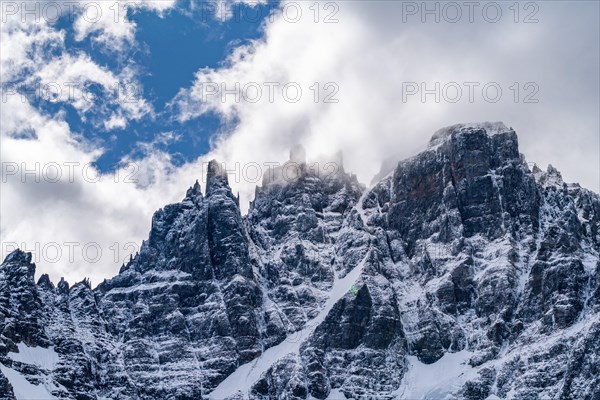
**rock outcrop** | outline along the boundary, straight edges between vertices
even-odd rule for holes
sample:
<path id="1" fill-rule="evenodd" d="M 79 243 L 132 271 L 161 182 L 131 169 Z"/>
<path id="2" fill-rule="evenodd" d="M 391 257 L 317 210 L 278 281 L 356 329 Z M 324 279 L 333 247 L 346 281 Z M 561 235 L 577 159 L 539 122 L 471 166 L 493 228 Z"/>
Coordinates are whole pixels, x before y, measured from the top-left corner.
<path id="1" fill-rule="evenodd" d="M 218 162 L 209 165 L 205 195 L 196 181 L 182 201 L 155 212 L 149 237 L 136 255 L 115 276 L 92 289 L 87 280 L 70 286 L 64 281 L 54 285 L 45 274 L 35 284 L 31 255 L 17 250 L 8 256 L 0 268 L 0 399 L 23 398 L 23 393 L 45 393 L 49 398 L 90 399 L 313 398 L 431 398 L 600 399 L 600 196 L 575 184 L 564 183 L 559 172 L 551 166 L 545 171 L 529 166 L 519 152 L 516 132 L 500 123 L 458 124 L 436 132 L 425 151 L 400 163 L 368 191 L 337 162 L 327 167 L 307 164 L 304 150 L 297 146 L 291 153 L 289 161 L 266 177 L 244 217 Z"/>

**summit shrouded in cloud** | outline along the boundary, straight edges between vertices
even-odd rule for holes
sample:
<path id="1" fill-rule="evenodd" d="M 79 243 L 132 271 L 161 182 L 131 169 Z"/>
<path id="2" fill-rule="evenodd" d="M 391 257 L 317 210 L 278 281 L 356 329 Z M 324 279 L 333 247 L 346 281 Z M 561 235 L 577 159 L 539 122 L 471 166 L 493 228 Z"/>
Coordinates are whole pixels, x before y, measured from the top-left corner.
<path id="1" fill-rule="evenodd" d="M 600 1 L 465 1 L 119 0 L 33 1 L 0 0 L 0 320 L 0 400 L 63 399 L 94 400 L 438 399 L 600 399 L 600 5 Z"/>
<path id="2" fill-rule="evenodd" d="M 420 399 L 424 398 L 495 399 L 531 398 L 594 399 L 599 395 L 598 348 L 600 341 L 600 195 L 575 184 L 566 184 L 554 167 L 531 169 L 520 149 L 515 130 L 501 123 L 456 124 L 436 132 L 425 150 L 404 160 L 369 190 L 342 169 L 326 176 L 303 161 L 297 146 L 286 165 L 298 164 L 294 178 L 265 180 L 244 216 L 229 183 L 229 176 L 218 161 L 208 163 L 205 189 L 196 181 L 181 201 L 164 206 L 154 213 L 150 231 L 139 252 L 114 275 L 94 288 L 87 279 L 80 282 L 54 281 L 45 274 L 36 281 L 32 254 L 15 249 L 0 266 L 0 397 L 4 399 L 53 398 L 198 399 L 352 399 L 359 398 Z"/>
<path id="3" fill-rule="evenodd" d="M 499 3 L 455 4 L 408 2 L 257 2 L 147 1 L 121 3 L 81 1 L 72 6 L 34 2 L 28 15 L 21 2 L 2 2 L 1 47 L 2 94 L 1 129 L 2 150 L 1 232 L 4 256 L 17 246 L 32 252 L 40 271 L 75 282 L 89 276 L 94 284 L 116 273 L 122 263 L 139 250 L 139 244 L 148 231 L 151 214 L 164 203 L 179 199 L 190 182 L 203 181 L 209 160 L 218 159 L 230 173 L 230 183 L 244 213 L 271 165 L 285 162 L 290 148 L 301 142 L 313 162 L 333 159 L 340 149 L 344 155 L 344 169 L 357 175 L 359 182 L 368 183 L 383 170 L 421 150 L 433 130 L 462 121 L 504 120 L 520 133 L 521 148 L 531 162 L 543 167 L 551 163 L 561 171 L 565 180 L 599 191 L 598 128 L 598 2 L 589 2 Z"/>

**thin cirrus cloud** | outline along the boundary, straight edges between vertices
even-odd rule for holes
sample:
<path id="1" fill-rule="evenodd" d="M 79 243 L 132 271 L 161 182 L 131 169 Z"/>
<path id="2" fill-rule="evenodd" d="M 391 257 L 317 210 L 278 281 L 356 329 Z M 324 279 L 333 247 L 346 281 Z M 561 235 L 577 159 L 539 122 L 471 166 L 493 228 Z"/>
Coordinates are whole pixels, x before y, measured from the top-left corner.
<path id="1" fill-rule="evenodd" d="M 196 121 L 206 114 L 217 114 L 224 124 L 212 139 L 211 151 L 184 165 L 173 164 L 171 155 L 158 147 L 161 142 L 178 140 L 178 132 L 157 132 L 156 139 L 135 145 L 143 155 L 122 159 L 117 180 L 112 173 L 93 183 L 83 175 L 82 166 L 76 172 L 74 182 L 23 184 L 22 176 L 3 173 L 1 241 L 31 244 L 80 242 L 74 262 L 39 260 L 38 272 L 49 272 L 54 280 L 65 275 L 71 282 L 89 275 L 94 283 L 115 274 L 122 260 L 131 252 L 130 243 L 138 245 L 147 235 L 153 210 L 181 198 L 188 186 L 205 173 L 205 162 L 216 157 L 232 171 L 231 184 L 240 194 L 242 208 L 246 209 L 258 180 L 244 176 L 244 165 L 284 161 L 291 146 L 302 142 L 312 160 L 327 158 L 338 150 L 344 151 L 344 166 L 366 184 L 380 171 L 383 159 L 398 160 L 420 151 L 437 128 L 459 122 L 503 121 L 518 131 L 522 153 L 544 168 L 549 162 L 561 170 L 566 181 L 576 181 L 593 190 L 599 191 L 598 116 L 598 4 L 594 2 L 559 2 L 537 3 L 536 24 L 522 21 L 530 10 L 521 9 L 516 23 L 508 3 L 502 5 L 503 16 L 497 23 L 488 22 L 477 9 L 472 23 L 466 13 L 455 23 L 422 19 L 419 14 L 407 13 L 406 2 L 319 2 L 317 16 L 312 2 L 282 2 L 264 22 L 264 37 L 236 47 L 218 68 L 199 68 L 191 85 L 181 88 L 163 112 L 180 121 Z M 2 160 L 14 163 L 65 162 L 93 163 L 106 149 L 79 137 L 62 114 L 49 115 L 28 104 L 14 102 L 9 113 L 2 112 Z M 48 57 L 41 45 L 37 54 L 22 50 L 35 47 L 35 40 L 65 46 L 60 31 L 38 26 L 10 38 L 14 60 L 1 70 L 14 75 L 28 68 L 44 76 L 31 56 Z M 91 27 L 74 23 L 79 38 L 90 37 L 117 52 L 125 46 L 135 46 L 135 25 L 113 26 L 109 22 Z M 95 82 L 103 82 L 102 76 L 118 77 L 128 73 L 135 79 L 135 70 L 111 71 L 80 54 L 72 55 L 67 50 L 50 62 L 52 74 L 67 73 L 60 63 L 70 59 L 82 63 L 81 72 Z M 124 127 L 130 119 L 153 118 L 143 102 L 129 108 L 111 109 L 106 114 L 105 129 Z M 448 101 L 451 91 L 436 101 L 434 92 L 421 101 L 421 92 L 407 96 L 407 88 L 434 88 L 439 81 L 440 87 L 454 82 L 463 90 L 460 101 Z M 98 243 L 104 252 L 101 261 L 85 262 L 79 249 L 88 242 Z M 500 87 L 503 95 L 496 103 L 484 99 L 480 88 L 491 82 Z M 285 100 L 281 88 L 287 83 L 303 91 L 295 102 Z M 466 82 L 477 84 L 472 103 L 468 99 Z M 206 96 L 208 87 L 230 90 Z M 136 184 L 122 178 L 131 173 L 134 164 Z M 272 101 L 268 97 L 269 85 L 277 83 Z M 231 91 L 237 84 L 241 91 L 239 101 Z M 36 133 L 35 137 L 14 134 L 19 130 Z M 295 7 L 301 7 L 301 18 L 294 20 Z M 532 93 L 536 103 L 523 101 Z M 169 6 L 155 10 L 166 14 Z M 95 112 L 81 107 L 82 114 Z M 88 168 L 90 176 L 99 171 Z M 256 98 L 257 86 L 263 92 Z"/>

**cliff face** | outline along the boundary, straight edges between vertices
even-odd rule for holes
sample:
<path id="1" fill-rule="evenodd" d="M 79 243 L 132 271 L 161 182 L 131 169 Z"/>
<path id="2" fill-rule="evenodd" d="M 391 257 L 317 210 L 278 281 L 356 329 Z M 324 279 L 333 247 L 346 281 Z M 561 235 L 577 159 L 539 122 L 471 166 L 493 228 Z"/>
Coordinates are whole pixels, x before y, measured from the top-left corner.
<path id="1" fill-rule="evenodd" d="M 600 196 L 576 185 L 565 184 L 555 168 L 531 170 L 519 153 L 516 133 L 500 123 L 450 126 L 435 133 L 426 151 L 401 163 L 368 191 L 341 168 L 317 171 L 303 162 L 303 151 L 295 149 L 290 162 L 299 167 L 278 169 L 259 189 L 246 217 L 241 216 L 238 203 L 216 161 L 209 166 L 205 196 L 197 183 L 189 189 L 183 202 L 167 206 L 154 214 L 149 240 L 117 276 L 92 289 L 86 280 L 71 287 L 63 280 L 55 286 L 45 275 L 35 284 L 30 256 L 20 251 L 10 254 L 0 268 L 0 399 L 22 398 L 34 389 L 48 398 L 109 399 L 290 398 L 470 398 L 600 398 L 600 262 Z"/>

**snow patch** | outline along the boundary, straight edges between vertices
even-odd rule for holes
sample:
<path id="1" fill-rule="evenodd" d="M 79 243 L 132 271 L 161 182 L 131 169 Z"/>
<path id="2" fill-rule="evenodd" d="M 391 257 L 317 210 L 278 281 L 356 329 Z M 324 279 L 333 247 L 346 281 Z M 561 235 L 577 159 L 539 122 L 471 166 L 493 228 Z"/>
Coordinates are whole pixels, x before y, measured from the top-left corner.
<path id="1" fill-rule="evenodd" d="M 43 400 L 58 399 L 51 394 L 51 390 L 55 388 L 49 380 L 42 384 L 35 385 L 31 383 L 20 373 L 12 369 L 0 364 L 0 369 L 9 381 L 13 389 L 14 394 L 17 400 Z"/>
<path id="2" fill-rule="evenodd" d="M 329 394 L 326 400 L 345 400 L 348 398 L 338 389 L 332 389 Z"/>
<path id="3" fill-rule="evenodd" d="M 138 291 L 149 291 L 153 290 L 160 289 L 172 286 L 175 284 L 182 283 L 179 281 L 173 281 L 175 282 L 167 281 L 161 281 L 163 282 L 143 283 L 134 286 L 126 287 L 120 287 L 112 289 L 107 294 L 121 294 L 130 293 Z"/>
<path id="4" fill-rule="evenodd" d="M 459 389 L 468 380 L 477 376 L 476 370 L 467 364 L 472 353 L 465 350 L 456 353 L 447 353 L 435 363 L 427 364 L 420 362 L 416 356 L 407 356 L 408 370 L 404 377 L 401 385 L 393 394 L 400 399 L 409 399 L 438 400 L 455 398 L 451 395 Z"/>
<path id="5" fill-rule="evenodd" d="M 239 367 L 215 388 L 209 396 L 210 399 L 221 400 L 240 393 L 245 399 L 253 384 L 258 381 L 265 372 L 278 361 L 291 353 L 299 353 L 299 349 L 301 345 L 313 332 L 320 323 L 323 322 L 335 304 L 344 296 L 360 276 L 369 253 L 368 252 L 359 265 L 354 268 L 350 273 L 340 279 L 336 277 L 334 284 L 327 300 L 323 308 L 316 317 L 306 323 L 305 327 L 301 330 L 291 334 L 281 343 L 268 349 L 256 359 Z"/>
<path id="6" fill-rule="evenodd" d="M 39 366 L 37 367 L 51 371 L 55 368 L 59 361 L 59 357 L 52 346 L 48 348 L 36 347 L 30 347 L 23 343 L 18 344 L 19 353 L 9 352 L 8 357 L 14 361 L 20 362 L 26 364 Z"/>

